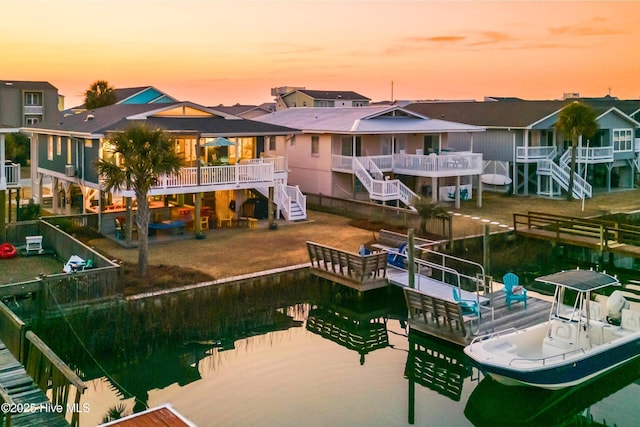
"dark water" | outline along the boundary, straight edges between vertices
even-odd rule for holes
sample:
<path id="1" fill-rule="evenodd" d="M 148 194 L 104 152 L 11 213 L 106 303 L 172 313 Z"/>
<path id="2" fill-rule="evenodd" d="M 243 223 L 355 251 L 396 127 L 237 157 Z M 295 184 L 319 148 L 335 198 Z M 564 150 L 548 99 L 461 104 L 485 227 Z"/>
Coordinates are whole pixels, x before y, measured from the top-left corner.
<path id="1" fill-rule="evenodd" d="M 640 403 L 640 363 L 634 363 L 580 387 L 554 392 L 528 388 L 505 388 L 485 377 L 467 363 L 461 349 L 408 331 L 404 322 L 406 309 L 400 289 L 383 290 L 359 299 L 349 291 L 321 281 L 245 289 L 232 289 L 172 298 L 131 309 L 113 308 L 105 312 L 89 312 L 47 323 L 46 327 L 35 326 L 36 332 L 70 363 L 81 370 L 89 386 L 82 401 L 90 404 L 90 412 L 81 415 L 81 426 L 96 426 L 111 407 L 123 402 L 129 412 L 168 403 L 199 426 L 401 426 L 413 423 L 420 426 L 589 425 L 591 420 L 602 425 L 637 426 Z M 81 346 L 74 334 L 84 342 Z"/>

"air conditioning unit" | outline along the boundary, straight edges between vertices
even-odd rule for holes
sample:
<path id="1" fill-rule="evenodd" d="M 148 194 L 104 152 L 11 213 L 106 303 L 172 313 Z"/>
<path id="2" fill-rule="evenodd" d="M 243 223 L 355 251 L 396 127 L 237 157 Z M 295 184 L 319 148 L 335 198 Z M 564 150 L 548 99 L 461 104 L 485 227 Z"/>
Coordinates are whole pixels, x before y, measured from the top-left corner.
<path id="1" fill-rule="evenodd" d="M 74 165 L 68 165 L 70 164 L 66 165 L 65 166 L 65 175 L 69 177 L 77 176 L 76 175 L 76 169 Z"/>

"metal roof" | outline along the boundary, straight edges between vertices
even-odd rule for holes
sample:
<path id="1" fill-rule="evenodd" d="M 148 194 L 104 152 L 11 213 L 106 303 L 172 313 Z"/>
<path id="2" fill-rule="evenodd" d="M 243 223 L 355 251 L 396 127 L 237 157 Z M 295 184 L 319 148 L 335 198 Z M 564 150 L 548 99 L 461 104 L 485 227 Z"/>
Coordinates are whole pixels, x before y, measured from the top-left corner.
<path id="1" fill-rule="evenodd" d="M 300 129 L 305 132 L 356 134 L 387 134 L 420 133 L 463 132 L 475 132 L 484 131 L 484 128 L 476 126 L 437 119 L 432 119 L 399 107 L 379 106 L 371 107 L 333 107 L 329 108 L 315 107 L 306 107 L 286 109 L 261 116 L 255 119 L 263 122 Z"/>
<path id="2" fill-rule="evenodd" d="M 41 133 L 68 134 L 80 136 L 95 135 L 103 135 L 108 132 L 122 129 L 129 123 L 136 121 L 143 121 L 170 131 L 184 131 L 204 134 L 233 136 L 250 135 L 275 135 L 297 133 L 297 129 L 254 121 L 231 115 L 189 102 L 159 104 L 116 104 L 83 112 L 78 114 L 67 115 L 53 122 L 35 124 L 28 127 L 23 127 L 24 130 Z M 170 116 L 162 114 L 177 108 L 190 109 L 204 113 L 194 116 L 184 115 Z"/>
<path id="3" fill-rule="evenodd" d="M 568 270 L 536 278 L 536 281 L 572 289 L 580 292 L 584 292 L 620 284 L 616 278 L 605 273 L 589 270 Z"/>

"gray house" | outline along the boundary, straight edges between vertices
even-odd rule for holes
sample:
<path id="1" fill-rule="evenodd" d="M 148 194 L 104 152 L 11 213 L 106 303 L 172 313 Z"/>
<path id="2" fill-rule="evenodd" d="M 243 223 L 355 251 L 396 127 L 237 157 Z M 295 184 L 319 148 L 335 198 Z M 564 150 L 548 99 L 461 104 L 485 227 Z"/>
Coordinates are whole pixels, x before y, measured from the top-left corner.
<path id="1" fill-rule="evenodd" d="M 26 126 L 50 120 L 54 120 L 61 115 L 62 97 L 59 96 L 57 88 L 47 82 L 37 81 L 28 81 L 0 80 L 0 124 L 15 127 Z"/>
<path id="2" fill-rule="evenodd" d="M 487 131 L 474 138 L 473 152 L 482 153 L 485 161 L 485 175 L 503 174 L 511 179 L 514 193 L 527 195 L 533 192 L 540 195 L 555 196 L 567 191 L 570 170 L 571 138 L 554 128 L 559 114 L 570 102 L 581 101 L 596 111 L 599 130 L 594 137 L 580 141 L 576 155 L 577 167 L 575 177 L 574 198 L 591 197 L 594 188 L 603 191 L 610 191 L 615 188 L 634 188 L 635 174 L 639 171 L 640 148 L 640 124 L 632 117 L 639 112 L 640 101 L 622 101 L 609 97 L 599 98 L 540 101 L 529 101 L 511 98 L 493 98 L 489 101 L 477 102 L 421 102 L 408 105 L 406 109 L 432 117 L 483 126 Z M 468 140 L 457 141 L 454 134 L 448 141 L 451 146 L 468 146 Z"/>

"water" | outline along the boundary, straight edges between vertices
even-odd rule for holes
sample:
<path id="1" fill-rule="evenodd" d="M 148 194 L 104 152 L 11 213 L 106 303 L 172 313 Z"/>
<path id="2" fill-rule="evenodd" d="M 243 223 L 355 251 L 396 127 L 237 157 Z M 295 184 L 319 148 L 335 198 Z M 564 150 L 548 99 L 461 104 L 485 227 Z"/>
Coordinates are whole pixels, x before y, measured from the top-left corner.
<path id="1" fill-rule="evenodd" d="M 403 321 L 404 303 L 400 290 L 375 292 L 360 302 L 350 291 L 324 283 L 310 283 L 243 291 L 233 290 L 146 305 L 139 312 L 126 314 L 122 324 L 111 315 L 99 319 L 95 313 L 68 319 L 109 376 L 109 380 L 80 346 L 75 344 L 65 322 L 51 323 L 39 333 L 59 353 L 83 372 L 89 387 L 81 400 L 90 404 L 90 411 L 81 415 L 81 426 L 97 425 L 111 407 L 123 402 L 130 411 L 168 403 L 199 426 L 402 426 L 411 423 L 422 426 L 523 425 L 578 425 L 590 416 L 596 421 L 621 427 L 637 425 L 637 409 L 640 405 L 640 362 L 627 366 L 571 393 L 522 388 L 505 390 L 468 365 L 459 348 L 408 332 Z M 178 340 L 175 331 L 167 333 L 173 341 L 157 344 L 158 338 L 148 341 L 135 335 L 135 330 L 145 330 L 154 337 L 163 327 L 162 318 L 170 320 L 185 338 Z M 187 318 L 193 328 L 185 330 L 178 319 Z M 204 311 L 204 307 L 217 307 L 218 312 Z M 125 341 L 117 345 L 112 342 L 124 337 Z"/>

